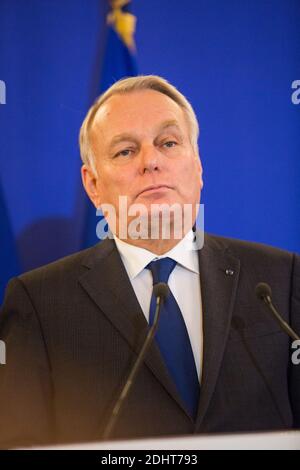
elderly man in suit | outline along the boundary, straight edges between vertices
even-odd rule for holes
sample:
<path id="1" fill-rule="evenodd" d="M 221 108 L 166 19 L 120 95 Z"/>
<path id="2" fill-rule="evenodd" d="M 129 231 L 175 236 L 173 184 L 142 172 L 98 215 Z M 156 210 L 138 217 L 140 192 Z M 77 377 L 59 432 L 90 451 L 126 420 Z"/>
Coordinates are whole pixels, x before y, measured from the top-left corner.
<path id="1" fill-rule="evenodd" d="M 300 331 L 300 258 L 291 253 L 261 245 L 205 234 L 203 245 L 193 230 L 198 211 L 202 184 L 202 169 L 197 147 L 198 125 L 193 109 L 184 96 L 164 79 L 154 76 L 140 76 L 119 81 L 97 100 L 87 115 L 80 132 L 83 185 L 96 208 L 102 207 L 113 235 L 91 248 L 25 274 L 10 281 L 0 316 L 0 338 L 6 342 L 8 363 L 0 366 L 0 442 L 2 446 L 92 440 L 100 439 L 116 401 L 140 350 L 153 319 L 153 285 L 158 282 L 166 282 L 171 290 L 164 304 L 157 333 L 117 420 L 111 437 L 122 438 L 218 432 L 236 432 L 283 429 L 300 426 L 300 368 L 291 362 L 290 340 L 266 313 L 254 294 L 256 283 L 265 281 L 274 287 L 274 300 L 285 319 Z M 162 208 L 179 207 L 164 219 Z M 139 223 L 144 229 L 139 233 L 135 217 L 137 207 L 140 211 Z M 181 236 L 174 232 L 177 219 L 181 220 Z M 185 216 L 184 207 L 190 207 L 189 217 Z M 120 199 L 126 200 L 126 207 L 121 207 Z"/>

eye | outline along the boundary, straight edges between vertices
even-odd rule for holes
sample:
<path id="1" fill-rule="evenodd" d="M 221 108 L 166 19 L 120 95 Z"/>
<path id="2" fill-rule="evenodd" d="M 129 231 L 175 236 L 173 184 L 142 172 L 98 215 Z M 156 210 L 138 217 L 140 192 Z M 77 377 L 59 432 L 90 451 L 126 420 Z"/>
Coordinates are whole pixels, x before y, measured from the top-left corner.
<path id="1" fill-rule="evenodd" d="M 124 149 L 118 152 L 118 153 L 114 155 L 114 158 L 121 157 L 126 157 L 130 156 L 133 152 L 133 150 L 131 149 Z"/>
<path id="2" fill-rule="evenodd" d="M 168 148 L 171 148 L 177 145 L 177 142 L 175 141 L 166 141 L 168 142 L 164 142 L 163 145 L 164 146 Z"/>

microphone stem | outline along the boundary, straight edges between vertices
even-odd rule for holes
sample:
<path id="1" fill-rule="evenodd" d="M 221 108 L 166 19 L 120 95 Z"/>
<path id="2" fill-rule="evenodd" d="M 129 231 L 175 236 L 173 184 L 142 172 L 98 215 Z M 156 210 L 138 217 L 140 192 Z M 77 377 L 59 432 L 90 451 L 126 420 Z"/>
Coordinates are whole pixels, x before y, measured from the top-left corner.
<path id="1" fill-rule="evenodd" d="M 294 340 L 300 340 L 300 338 L 290 326 L 284 321 L 275 308 L 269 295 L 265 295 L 263 298 L 264 303 L 267 305 L 272 312 L 275 318 L 283 330 Z"/>
<path id="2" fill-rule="evenodd" d="M 156 297 L 156 307 L 154 319 L 152 327 L 148 331 L 146 339 L 135 363 L 130 373 L 121 393 L 117 402 L 114 407 L 112 412 L 111 417 L 103 433 L 102 437 L 104 440 L 108 440 L 112 433 L 118 416 L 121 408 L 128 394 L 146 354 L 151 344 L 156 332 L 158 325 L 160 314 L 160 308 L 162 300 L 161 296 Z"/>

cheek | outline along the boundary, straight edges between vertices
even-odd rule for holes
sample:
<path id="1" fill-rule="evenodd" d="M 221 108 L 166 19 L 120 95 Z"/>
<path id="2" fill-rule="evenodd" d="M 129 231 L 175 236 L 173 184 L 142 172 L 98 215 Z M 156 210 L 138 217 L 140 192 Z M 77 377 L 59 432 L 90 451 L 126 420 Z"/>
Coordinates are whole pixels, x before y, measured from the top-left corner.
<path id="1" fill-rule="evenodd" d="M 116 168 L 111 169 L 113 170 L 107 171 L 102 173 L 99 183 L 99 190 L 103 196 L 108 198 L 111 200 L 116 201 L 120 195 L 130 195 L 130 188 L 132 185 L 132 179 L 128 173 L 124 169 Z"/>
<path id="2" fill-rule="evenodd" d="M 201 177 L 201 173 L 199 172 L 199 168 L 197 165 L 193 164 L 188 166 L 183 166 L 180 171 L 178 177 L 179 184 L 181 182 L 187 186 L 186 190 L 193 190 L 195 187 L 200 186 L 202 180 Z"/>
<path id="3" fill-rule="evenodd" d="M 202 187 L 202 183 L 201 174 L 196 169 L 192 169 L 194 170 L 182 171 L 182 172 L 178 179 L 179 184 L 178 185 L 179 191 L 184 199 L 186 203 L 195 203 L 200 199 L 200 195 Z"/>

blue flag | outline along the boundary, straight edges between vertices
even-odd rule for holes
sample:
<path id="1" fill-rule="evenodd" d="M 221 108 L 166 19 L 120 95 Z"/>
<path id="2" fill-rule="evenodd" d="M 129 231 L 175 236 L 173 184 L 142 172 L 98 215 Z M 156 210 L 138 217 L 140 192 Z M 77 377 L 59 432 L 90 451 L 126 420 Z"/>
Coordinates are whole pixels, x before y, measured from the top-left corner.
<path id="1" fill-rule="evenodd" d="M 8 213 L 5 203 L 4 196 L 2 189 L 1 184 L 0 185 L 0 254 L 0 304 L 1 306 L 4 296 L 5 288 L 9 279 L 18 273 L 19 269 L 18 264 L 16 249 L 13 237 L 13 234 L 10 225 Z"/>
<path id="2" fill-rule="evenodd" d="M 130 13 L 128 4 L 131 0 L 111 0 L 111 9 L 107 16 L 107 35 L 105 52 L 103 57 L 101 79 L 99 89 L 99 94 L 104 92 L 119 79 L 126 77 L 137 75 L 137 65 L 135 51 L 134 35 L 136 19 L 134 15 Z M 89 200 L 86 209 L 83 238 L 81 248 L 86 248 L 93 245 L 99 241 L 96 234 L 96 229 L 97 223 L 101 220 L 99 216 L 96 216 L 96 209 Z"/>

